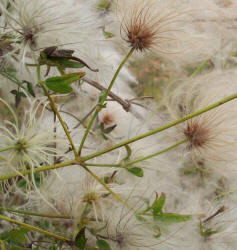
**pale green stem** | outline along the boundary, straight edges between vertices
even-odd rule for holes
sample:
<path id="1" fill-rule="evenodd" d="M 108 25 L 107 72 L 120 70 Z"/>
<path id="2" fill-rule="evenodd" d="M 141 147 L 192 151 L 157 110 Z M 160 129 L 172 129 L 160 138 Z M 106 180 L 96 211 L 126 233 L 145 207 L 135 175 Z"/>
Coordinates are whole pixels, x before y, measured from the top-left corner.
<path id="1" fill-rule="evenodd" d="M 190 78 L 193 78 L 194 77 L 198 74 L 203 70 L 210 59 L 208 59 L 206 60 L 200 64 L 190 76 Z"/>
<path id="2" fill-rule="evenodd" d="M 0 215 L 0 220 L 8 221 L 9 222 L 20 226 L 24 228 L 26 228 L 32 231 L 38 232 L 46 235 L 50 237 L 52 237 L 58 240 L 70 243 L 72 241 L 69 239 L 64 237 L 47 231 L 37 227 L 21 222 L 4 216 Z"/>
<path id="3" fill-rule="evenodd" d="M 149 155 L 142 158 L 140 158 L 136 160 L 129 162 L 126 163 L 126 167 L 127 166 L 138 163 L 139 162 L 146 160 L 159 155 L 168 151 L 175 148 L 180 145 L 188 141 L 188 139 L 184 139 L 184 140 L 177 142 L 179 143 L 174 144 L 169 147 L 168 147 L 165 149 L 155 153 Z"/>
<path id="4" fill-rule="evenodd" d="M 72 219 L 72 217 L 68 216 L 56 215 L 48 214 L 44 214 L 28 211 L 22 210 L 18 210 L 10 208 L 0 206 L 0 211 L 3 210 L 11 213 L 15 213 L 25 215 L 27 215 L 41 217 L 49 218 L 60 219 Z"/>
<path id="5" fill-rule="evenodd" d="M 49 94 L 46 87 L 45 86 L 43 82 L 40 82 L 40 84 L 42 87 L 46 96 L 48 97 L 50 104 L 57 117 L 58 118 L 60 123 L 63 128 L 66 135 L 73 150 L 75 157 L 77 157 L 77 153 L 76 149 L 69 132 L 62 118 L 61 117 L 60 113 L 59 113 L 53 100 Z"/>
<path id="6" fill-rule="evenodd" d="M 184 140 L 178 142 L 162 150 L 157 152 L 136 160 L 128 162 L 126 162 L 126 166 L 132 165 L 143 161 L 159 155 L 173 149 L 182 144 L 188 141 L 188 139 L 184 139 Z M 116 167 L 120 168 L 121 166 L 121 164 L 104 164 L 90 163 L 86 163 L 85 162 L 86 166 L 103 167 Z"/>
<path id="7" fill-rule="evenodd" d="M 114 83 L 118 76 L 122 68 L 127 61 L 133 53 L 135 49 L 133 48 L 132 48 L 119 66 L 114 75 L 110 83 L 108 88 L 103 96 L 100 101 L 98 106 L 97 106 L 96 110 L 91 119 L 84 134 L 78 150 L 78 154 L 81 155 L 81 152 L 86 139 L 89 132 L 99 112 L 101 111 L 103 104 L 107 98 L 112 88 Z"/>
<path id="8" fill-rule="evenodd" d="M 116 167 L 120 168 L 122 166 L 119 164 L 113 164 L 99 163 L 85 163 L 86 166 L 103 167 Z"/>
<path id="9" fill-rule="evenodd" d="M 140 135 L 127 140 L 113 146 L 84 157 L 82 157 L 82 161 L 84 162 L 88 160 L 104 154 L 111 151 L 126 145 L 144 138 L 160 132 L 165 130 L 169 128 L 177 125 L 185 121 L 195 117 L 215 108 L 225 103 L 237 98 L 237 94 L 234 94 L 221 100 L 213 104 L 203 108 L 199 110 L 172 122 L 160 127 Z"/>
<path id="10" fill-rule="evenodd" d="M 37 168 L 34 169 L 34 173 L 45 171 L 51 170 L 54 169 L 60 168 L 77 164 L 78 163 L 74 161 L 76 160 L 72 160 L 70 161 L 61 163 L 47 166 L 44 166 Z M 0 181 L 17 177 L 21 175 L 27 175 L 32 173 L 32 171 L 30 168 L 29 170 L 21 171 L 18 173 L 11 174 L 3 176 L 0 176 Z"/>
<path id="11" fill-rule="evenodd" d="M 10 146 L 2 149 L 0 149 L 0 153 L 1 152 L 7 151 L 11 149 L 16 149 L 18 147 L 16 146 Z"/>
<path id="12" fill-rule="evenodd" d="M 87 212 L 88 206 L 89 206 L 88 202 L 87 202 L 80 215 L 78 220 L 77 227 L 74 232 L 73 235 L 73 239 L 75 240 L 78 234 L 81 230 L 81 229 L 85 227 L 87 223 L 87 221 L 85 222 L 83 221 Z"/>
<path id="13" fill-rule="evenodd" d="M 41 86 L 50 103 L 50 104 L 58 119 L 60 123 L 63 128 L 66 135 L 73 150 L 75 157 L 77 157 L 77 153 L 76 149 L 69 132 L 62 118 L 61 117 L 60 113 L 59 113 L 55 104 L 53 100 L 49 94 L 47 89 L 44 84 L 45 83 L 41 81 L 40 74 L 40 66 L 37 66 L 37 74 L 39 83 Z"/>

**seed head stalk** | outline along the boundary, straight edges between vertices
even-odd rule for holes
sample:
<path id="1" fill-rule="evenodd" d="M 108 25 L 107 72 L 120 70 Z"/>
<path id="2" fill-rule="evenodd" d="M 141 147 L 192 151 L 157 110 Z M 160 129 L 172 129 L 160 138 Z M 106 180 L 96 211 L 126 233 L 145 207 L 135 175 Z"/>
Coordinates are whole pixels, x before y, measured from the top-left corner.
<path id="1" fill-rule="evenodd" d="M 136 164 L 136 163 L 144 161 L 159 155 L 169 151 L 170 150 L 171 150 L 186 142 L 188 142 L 189 139 L 185 138 L 187 139 L 185 139 L 174 144 L 162 150 L 146 156 L 133 161 L 127 162 L 126 163 L 126 167 L 130 165 Z M 86 166 L 103 167 L 115 167 L 120 168 L 121 166 L 121 164 L 107 164 L 99 163 L 101 164 L 93 163 L 86 163 Z"/>
<path id="2" fill-rule="evenodd" d="M 48 92 L 48 91 L 43 82 L 41 81 L 40 76 L 40 65 L 38 65 L 37 68 L 37 74 L 39 83 L 41 86 L 46 96 L 47 96 L 51 106 L 56 115 L 60 122 L 60 123 L 62 126 L 68 139 L 71 146 L 73 150 L 75 157 L 78 157 L 76 149 L 69 132 L 64 122 L 61 117 L 60 113 L 59 113 L 55 104 Z"/>
<path id="3" fill-rule="evenodd" d="M 45 166 L 40 167 L 36 168 L 34 168 L 33 172 L 35 173 L 45 171 L 51 170 L 68 166 L 71 166 L 76 164 L 78 163 L 74 160 L 70 160 L 72 161 L 69 161 L 57 164 Z M 16 173 L 10 174 L 4 176 L 0 176 L 0 181 L 2 181 L 13 178 L 17 177 L 21 175 L 25 175 L 32 174 L 32 170 L 30 169 L 28 170 L 20 171 Z"/>
<path id="4" fill-rule="evenodd" d="M 114 83 L 118 76 L 121 70 L 125 63 L 126 63 L 133 53 L 135 49 L 136 48 L 132 48 L 119 66 L 114 75 L 110 83 L 108 88 L 103 96 L 100 101 L 98 106 L 97 106 L 96 110 L 93 115 L 90 121 L 84 134 L 78 150 L 78 154 L 80 157 L 82 149 L 88 134 L 98 114 L 101 110 L 103 107 L 103 105 L 109 94 L 112 88 Z"/>
<path id="5" fill-rule="evenodd" d="M 66 242 L 71 242 L 71 240 L 62 236 L 52 233 L 37 227 L 29 225 L 29 224 L 24 223 L 17 220 L 12 219 L 4 216 L 0 215 L 0 220 L 8 221 L 9 222 L 20 226 L 24 228 L 30 229 L 32 231 L 38 232 L 44 234 L 48 236 L 56 239 L 59 240 Z"/>
<path id="6" fill-rule="evenodd" d="M 15 213 L 25 215 L 40 217 L 48 218 L 59 219 L 72 219 L 72 217 L 70 216 L 56 215 L 50 214 L 46 214 L 38 213 L 30 211 L 23 210 L 19 210 L 11 208 L 4 207 L 0 206 L 0 211 L 6 211 L 10 213 L 14 213 L 15 215 Z"/>

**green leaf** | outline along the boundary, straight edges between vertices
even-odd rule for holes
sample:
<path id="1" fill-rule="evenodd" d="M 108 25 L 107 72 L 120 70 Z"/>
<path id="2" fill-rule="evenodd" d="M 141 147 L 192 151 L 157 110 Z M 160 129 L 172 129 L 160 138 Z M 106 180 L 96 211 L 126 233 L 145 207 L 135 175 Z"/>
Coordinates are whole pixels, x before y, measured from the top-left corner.
<path id="1" fill-rule="evenodd" d="M 206 237 L 208 237 L 212 235 L 213 234 L 215 234 L 219 231 L 213 230 L 210 228 L 205 229 L 204 225 L 201 223 L 200 224 L 200 232 L 201 236 Z"/>
<path id="2" fill-rule="evenodd" d="M 52 245 L 50 248 L 50 250 L 57 250 L 59 248 L 55 245 Z"/>
<path id="3" fill-rule="evenodd" d="M 152 205 L 153 211 L 153 215 L 155 216 L 162 212 L 162 210 L 164 206 L 166 198 L 164 193 L 163 192 L 159 198 L 157 196 L 156 198 Z"/>
<path id="4" fill-rule="evenodd" d="M 139 215 L 136 215 L 137 220 L 141 222 L 147 222 L 147 220 L 143 217 Z"/>
<path id="5" fill-rule="evenodd" d="M 85 249 L 86 244 L 87 240 L 85 236 L 85 227 L 80 230 L 80 231 L 77 235 L 75 239 L 75 245 L 81 249 L 81 250 Z"/>
<path id="6" fill-rule="evenodd" d="M 114 34 L 110 32 L 105 31 L 103 32 L 106 39 L 107 39 L 111 38 L 115 36 Z"/>
<path id="7" fill-rule="evenodd" d="M 15 69 L 9 66 L 6 68 L 7 73 L 8 72 L 11 73 L 15 72 L 13 73 L 17 72 Z"/>
<path id="8" fill-rule="evenodd" d="M 162 234 L 161 231 L 160 227 L 156 225 L 153 226 L 154 231 L 158 232 L 154 235 L 152 235 L 156 238 L 159 238 L 161 235 Z"/>
<path id="9" fill-rule="evenodd" d="M 105 129 L 104 129 L 102 125 L 101 128 L 104 134 L 108 134 L 112 132 L 117 126 L 117 124 L 114 125 Z"/>
<path id="10" fill-rule="evenodd" d="M 4 232 L 4 233 L 0 235 L 0 239 L 10 242 L 12 242 L 16 243 L 21 244 L 25 243 L 26 239 L 25 234 L 30 230 L 25 228 L 24 228 L 21 228 L 17 229 L 12 229 L 12 230 L 8 232 Z"/>
<path id="11" fill-rule="evenodd" d="M 126 168 L 127 171 L 134 175 L 138 177 L 143 177 L 144 173 L 143 175 L 143 171 L 142 168 L 134 167 L 130 168 Z"/>
<path id="12" fill-rule="evenodd" d="M 22 82 L 27 84 L 27 89 L 31 96 L 35 97 L 35 95 L 34 91 L 32 87 L 32 83 L 29 82 L 24 80 L 24 81 Z"/>
<path id="13" fill-rule="evenodd" d="M 154 221 L 162 222 L 167 223 L 178 223 L 187 221 L 191 219 L 193 217 L 190 215 L 183 215 L 172 213 L 163 213 L 153 216 Z"/>
<path id="14" fill-rule="evenodd" d="M 200 232 L 203 237 L 208 237 L 212 235 L 212 234 L 216 234 L 218 231 L 213 230 L 209 228 L 210 229 L 207 229 L 203 231 Z"/>
<path id="15" fill-rule="evenodd" d="M 111 249 L 108 243 L 107 242 L 107 241 L 101 239 L 97 239 L 96 244 L 100 249 L 105 250 L 111 250 Z"/>
<path id="16" fill-rule="evenodd" d="M 86 74 L 83 72 L 77 72 L 79 73 L 74 73 L 62 75 L 63 76 L 53 77 L 49 78 L 45 80 L 45 83 L 46 85 L 49 89 L 59 93 L 69 93 L 73 90 L 72 89 L 70 86 L 72 83 L 78 80 L 84 76 Z"/>
<path id="17" fill-rule="evenodd" d="M 14 229 L 10 231 L 10 239 L 15 242 L 18 243 L 22 244 L 25 243 L 26 239 L 25 234 L 30 230 L 25 228 L 21 228 L 19 229 Z"/>
<path id="18" fill-rule="evenodd" d="M 62 57 L 64 58 L 56 57 L 50 57 L 50 59 L 47 59 L 52 61 L 56 63 L 57 63 L 61 66 L 65 68 L 81 68 L 85 66 L 83 63 L 81 63 L 74 61 L 70 60 L 70 58 L 68 58 Z"/>

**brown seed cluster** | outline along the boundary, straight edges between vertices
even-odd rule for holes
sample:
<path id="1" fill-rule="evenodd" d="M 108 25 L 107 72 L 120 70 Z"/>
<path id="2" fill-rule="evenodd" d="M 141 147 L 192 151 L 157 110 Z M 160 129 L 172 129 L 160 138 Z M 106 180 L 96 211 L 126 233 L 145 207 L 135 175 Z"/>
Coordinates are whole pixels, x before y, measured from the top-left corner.
<path id="1" fill-rule="evenodd" d="M 205 146 L 205 144 L 207 144 L 210 138 L 210 132 L 206 126 L 198 121 L 194 120 L 195 121 L 190 120 L 192 121 L 188 121 L 186 126 L 183 132 L 185 136 L 189 139 L 190 145 L 192 147 L 196 148 Z"/>
<path id="2" fill-rule="evenodd" d="M 138 51 L 143 51 L 150 50 L 165 53 L 167 52 L 170 53 L 169 48 L 171 42 L 177 40 L 173 33 L 178 30 L 174 27 L 178 17 L 182 14 L 175 10 L 169 7 L 166 8 L 161 6 L 161 2 L 153 0 L 133 0 L 129 1 L 121 0 L 123 4 L 119 11 L 122 18 L 120 31 L 122 39 L 128 43 L 131 47 Z M 162 4 L 164 5 L 164 1 Z"/>
<path id="3" fill-rule="evenodd" d="M 101 121 L 102 123 L 106 125 L 109 125 L 113 123 L 114 122 L 114 118 L 110 113 L 106 113 L 102 116 Z"/>
<path id="4" fill-rule="evenodd" d="M 138 22 L 133 24 L 131 21 L 130 25 L 124 24 L 124 30 L 127 35 L 127 38 L 124 39 L 126 42 L 130 44 L 130 46 L 136 50 L 141 51 L 148 50 L 153 46 L 155 35 L 154 31 L 152 31 L 148 24 L 147 25 L 146 20 L 139 20 Z"/>

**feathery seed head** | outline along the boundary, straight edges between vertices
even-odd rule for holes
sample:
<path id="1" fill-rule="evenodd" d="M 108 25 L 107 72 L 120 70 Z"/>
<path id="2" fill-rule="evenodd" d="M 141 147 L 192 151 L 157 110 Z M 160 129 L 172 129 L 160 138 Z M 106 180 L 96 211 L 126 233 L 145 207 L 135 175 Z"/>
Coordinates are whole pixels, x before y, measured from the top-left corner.
<path id="1" fill-rule="evenodd" d="M 189 143 L 188 152 L 191 153 L 192 158 L 196 163 L 201 159 L 205 161 L 214 161 L 216 165 L 223 165 L 223 161 L 228 162 L 237 160 L 236 155 L 237 144 L 236 141 L 237 136 L 236 123 L 237 116 L 236 107 L 236 100 L 231 101 L 193 118 L 177 126 L 176 134 L 178 132 L 181 136 L 187 138 Z M 225 73 L 221 72 L 214 72 L 199 77 L 191 83 L 188 81 L 181 84 L 174 89 L 170 101 L 167 107 L 169 112 L 173 118 L 171 119 L 179 119 L 179 118 L 208 106 L 223 98 L 236 92 L 236 87 L 234 81 L 234 76 L 236 73 L 230 71 Z"/>
<path id="2" fill-rule="evenodd" d="M 5 101 L 1 100 L 9 109 L 14 119 L 14 122 L 9 121 L 5 121 L 6 124 L 0 125 L 0 132 L 1 130 L 0 138 L 2 138 L 0 145 L 3 148 L 8 147 L 12 148 L 4 152 L 4 153 L 13 169 L 22 170 L 28 167 L 32 168 L 40 166 L 40 164 L 50 164 L 53 158 L 56 154 L 56 149 L 52 147 L 56 141 L 59 141 L 59 139 L 54 138 L 53 131 L 51 133 L 40 127 L 44 114 L 44 102 L 36 100 L 29 103 L 30 105 L 28 112 L 26 112 L 22 120 L 17 119 L 15 112 L 11 108 Z"/>
<path id="3" fill-rule="evenodd" d="M 174 33 L 178 30 L 175 28 L 175 24 L 181 14 L 177 9 L 172 9 L 172 4 L 166 1 L 146 0 L 131 0 L 133 1 L 119 0 L 118 5 L 119 14 L 121 21 L 121 35 L 122 39 L 128 43 L 131 47 L 138 51 L 144 51 L 149 50 L 166 53 L 170 53 L 171 52 L 168 47 L 177 39 Z"/>

